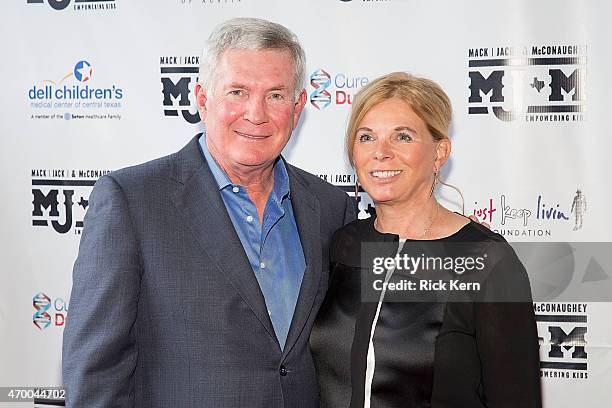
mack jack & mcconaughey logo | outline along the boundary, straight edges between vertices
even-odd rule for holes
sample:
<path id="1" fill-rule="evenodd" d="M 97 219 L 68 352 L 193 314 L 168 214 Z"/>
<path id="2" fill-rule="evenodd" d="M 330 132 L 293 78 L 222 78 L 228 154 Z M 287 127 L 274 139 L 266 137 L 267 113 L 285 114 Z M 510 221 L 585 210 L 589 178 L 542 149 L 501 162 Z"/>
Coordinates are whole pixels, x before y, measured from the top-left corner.
<path id="1" fill-rule="evenodd" d="M 563 378 L 581 380 L 588 379 L 588 360 L 587 342 L 588 326 L 587 303 L 535 303 L 534 308 L 538 329 L 540 349 L 540 361 L 541 378 Z"/>
<path id="2" fill-rule="evenodd" d="M 42 227 L 49 228 L 62 235 L 73 230 L 75 235 L 80 235 L 83 227 L 83 218 L 89 204 L 89 195 L 98 178 L 110 172 L 110 170 L 103 170 L 31 169 L 32 181 L 32 226 L 38 228 Z"/>
<path id="3" fill-rule="evenodd" d="M 587 102 L 586 93 L 587 46 L 581 45 L 537 45 L 529 47 L 504 47 L 472 48 L 468 50 L 469 81 L 468 115 L 493 115 L 498 119 L 505 122 L 520 120 L 530 123 L 545 122 L 551 123 L 568 122 L 578 122 L 584 120 Z"/>
<path id="4" fill-rule="evenodd" d="M 160 68 L 164 111 L 164 115 L 168 117 L 176 117 L 180 116 L 189 123 L 196 124 L 200 122 L 200 119 L 195 102 L 194 91 L 198 79 L 199 63 L 199 56 L 162 56 L 160 59 Z"/>

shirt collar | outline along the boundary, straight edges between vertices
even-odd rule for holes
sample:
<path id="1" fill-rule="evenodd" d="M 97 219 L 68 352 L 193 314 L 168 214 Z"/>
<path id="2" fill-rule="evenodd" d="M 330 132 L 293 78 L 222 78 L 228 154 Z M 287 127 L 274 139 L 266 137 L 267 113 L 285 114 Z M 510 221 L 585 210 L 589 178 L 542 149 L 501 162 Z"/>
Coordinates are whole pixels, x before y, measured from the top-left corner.
<path id="1" fill-rule="evenodd" d="M 280 203 L 284 197 L 288 197 L 290 193 L 289 180 L 288 173 L 283 158 L 279 157 L 275 162 L 273 171 L 274 177 L 274 185 L 272 194 L 276 201 Z M 230 186 L 235 186 L 231 181 L 212 156 L 207 146 L 205 133 L 199 139 L 200 148 L 205 159 L 208 164 L 211 171 L 220 191 Z"/>

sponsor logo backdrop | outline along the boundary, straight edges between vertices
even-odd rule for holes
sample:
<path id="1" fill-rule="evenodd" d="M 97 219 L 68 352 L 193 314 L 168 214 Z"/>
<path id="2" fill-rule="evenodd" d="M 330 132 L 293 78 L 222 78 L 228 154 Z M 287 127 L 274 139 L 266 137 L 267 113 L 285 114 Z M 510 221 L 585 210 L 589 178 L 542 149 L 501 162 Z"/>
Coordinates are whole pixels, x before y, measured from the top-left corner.
<path id="1" fill-rule="evenodd" d="M 284 24 L 299 35 L 307 54 L 307 105 L 299 126 L 284 153 L 289 161 L 354 194 L 354 176 L 343 154 L 343 134 L 354 93 L 376 76 L 393 71 L 408 71 L 437 80 L 451 97 L 454 107 L 452 158 L 443 171 L 443 177 L 464 192 L 466 214 L 474 214 L 512 242 L 612 242 L 608 169 L 610 147 L 609 50 L 611 5 L 607 2 L 556 1 L 493 3 L 482 0 L 466 2 L 327 0 L 300 1 L 244 0 L 171 0 L 154 2 L 115 0 L 23 0 L 4 5 L 0 20 L 3 90 L 0 100 L 0 180 L 3 227 L 0 236 L 0 386 L 61 386 L 61 338 L 69 313 L 71 273 L 93 182 L 107 172 L 174 152 L 203 129 L 194 105 L 193 93 L 202 44 L 215 24 L 234 16 L 264 17 Z M 553 296 L 549 302 L 534 304 L 540 338 L 541 368 L 545 407 L 594 406 L 610 404 L 608 385 L 612 377 L 612 304 L 601 302 L 565 302 Z M 436 193 L 450 209 L 461 211 L 459 194 L 444 187 Z M 372 209 L 371 199 L 360 193 L 360 217 L 369 217 Z M 609 280 L 609 269 L 597 273 L 598 280 Z"/>

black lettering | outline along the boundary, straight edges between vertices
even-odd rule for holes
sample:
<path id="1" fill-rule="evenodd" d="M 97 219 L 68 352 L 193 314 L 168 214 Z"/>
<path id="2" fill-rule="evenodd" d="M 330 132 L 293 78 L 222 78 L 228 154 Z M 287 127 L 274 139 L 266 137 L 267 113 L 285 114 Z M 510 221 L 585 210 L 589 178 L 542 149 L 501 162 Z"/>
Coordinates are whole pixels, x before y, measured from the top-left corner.
<path id="1" fill-rule="evenodd" d="M 189 96 L 190 92 L 189 89 L 189 85 L 191 81 L 191 77 L 183 77 L 175 84 L 171 79 L 166 77 L 162 77 L 161 79 L 163 87 L 163 94 L 164 96 L 163 105 L 168 106 L 172 106 L 172 99 L 176 99 L 180 97 L 179 102 L 179 106 L 190 106 Z"/>
<path id="2" fill-rule="evenodd" d="M 574 350 L 572 354 L 572 358 L 580 358 L 584 359 L 588 357 L 584 346 L 586 343 L 585 336 L 588 328 L 579 326 L 575 328 L 567 335 L 561 327 L 553 326 L 549 326 L 549 331 L 551 338 L 551 349 L 549 353 L 549 357 L 563 357 L 562 347 L 569 351 L 573 346 Z"/>
<path id="3" fill-rule="evenodd" d="M 57 201 L 58 190 L 54 189 L 50 190 L 46 196 L 40 189 L 32 189 L 33 197 L 33 204 L 34 208 L 32 214 L 34 216 L 42 216 L 43 214 L 42 208 L 50 209 L 49 216 L 59 216 L 58 207 L 59 202 Z"/>
<path id="4" fill-rule="evenodd" d="M 49 4 L 53 9 L 58 10 L 62 10 L 69 6 L 71 0 L 47 0 Z"/>
<path id="5" fill-rule="evenodd" d="M 551 81 L 550 85 L 551 89 L 551 93 L 549 97 L 549 101 L 562 101 L 564 100 L 561 89 L 568 93 L 574 90 L 572 98 L 573 101 L 584 100 L 583 83 L 582 78 L 583 78 L 581 70 L 579 69 L 574 70 L 572 74 L 568 77 L 559 69 L 550 69 L 549 74 L 551 77 Z"/>
<path id="6" fill-rule="evenodd" d="M 68 232 L 72 226 L 72 207 L 73 203 L 72 198 L 74 192 L 71 190 L 64 190 L 63 193 L 65 198 L 64 202 L 65 210 L 65 220 L 64 224 L 60 224 L 60 223 L 54 220 L 52 221 L 52 225 L 55 231 L 62 234 Z"/>
<path id="7" fill-rule="evenodd" d="M 504 98 L 502 94 L 504 71 L 493 71 L 486 79 L 479 71 L 473 71 L 468 73 L 471 81 L 470 86 L 471 94 L 469 98 L 469 102 L 482 102 L 482 97 L 480 94 L 481 90 L 485 95 L 491 92 L 490 101 L 493 102 L 503 102 Z"/>

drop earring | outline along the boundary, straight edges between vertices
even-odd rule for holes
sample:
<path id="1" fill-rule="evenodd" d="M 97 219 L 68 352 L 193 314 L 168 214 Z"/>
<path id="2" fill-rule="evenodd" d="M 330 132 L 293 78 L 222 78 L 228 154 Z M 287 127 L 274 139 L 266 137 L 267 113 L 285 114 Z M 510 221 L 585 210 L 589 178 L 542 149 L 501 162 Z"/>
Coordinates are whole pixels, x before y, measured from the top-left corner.
<path id="1" fill-rule="evenodd" d="M 436 168 L 433 174 L 433 180 L 429 196 L 431 198 L 432 196 L 436 185 L 439 180 L 438 171 Z"/>

